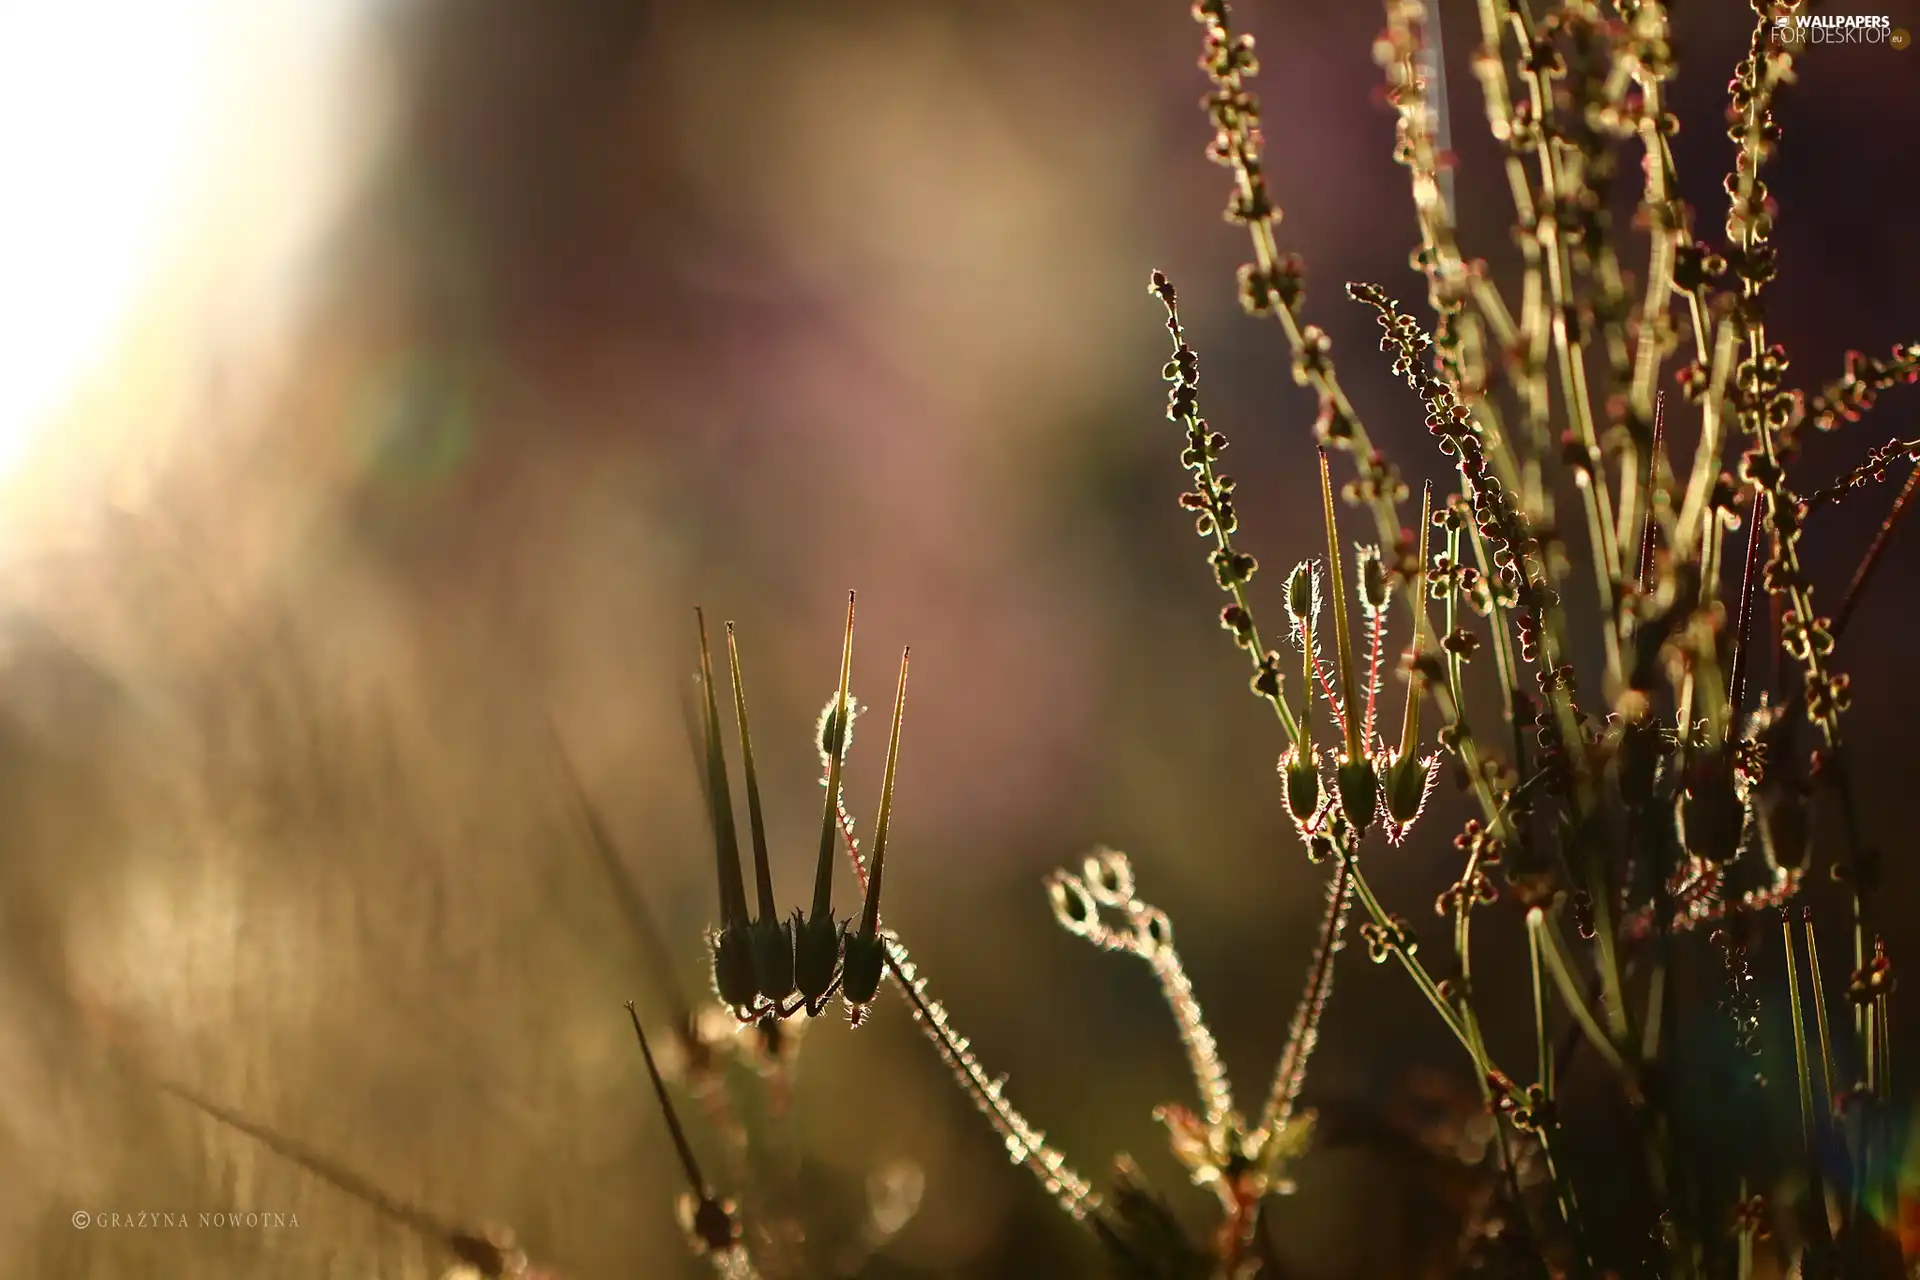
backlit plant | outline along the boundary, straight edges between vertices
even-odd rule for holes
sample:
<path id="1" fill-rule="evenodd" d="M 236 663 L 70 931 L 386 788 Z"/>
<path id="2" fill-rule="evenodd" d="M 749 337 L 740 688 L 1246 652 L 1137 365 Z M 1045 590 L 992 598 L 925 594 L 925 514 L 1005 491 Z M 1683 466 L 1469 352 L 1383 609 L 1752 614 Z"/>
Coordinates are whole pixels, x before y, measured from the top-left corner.
<path id="1" fill-rule="evenodd" d="M 1650 0 L 1551 4 L 1480 0 L 1474 70 L 1513 206 L 1517 294 L 1460 244 L 1433 19 L 1417 0 L 1389 0 L 1375 49 L 1420 232 L 1411 263 L 1424 286 L 1425 320 L 1379 283 L 1349 283 L 1345 294 L 1375 316 L 1392 372 L 1413 392 L 1448 479 L 1413 490 L 1370 435 L 1338 379 L 1327 332 L 1306 319 L 1303 263 L 1281 249 L 1262 149 L 1253 39 L 1233 29 L 1225 0 L 1200 0 L 1211 156 L 1232 175 L 1227 219 L 1247 228 L 1253 255 L 1237 279 L 1244 310 L 1279 325 L 1297 383 L 1312 392 L 1325 554 L 1295 564 L 1280 587 L 1283 626 L 1264 630 L 1255 612 L 1259 564 L 1235 543 L 1245 497 L 1220 466 L 1228 438 L 1200 413 L 1199 366 L 1170 281 L 1152 274 L 1173 351 L 1164 371 L 1189 489 L 1180 495 L 1226 603 L 1218 616 L 1280 729 L 1275 797 L 1330 882 L 1317 948 L 1259 1115 L 1240 1111 L 1163 913 L 1140 898 L 1128 858 L 1102 850 L 1045 881 L 1056 920 L 1072 934 L 1147 963 L 1164 994 L 1191 1068 L 1197 1104 L 1159 1109 L 1175 1156 L 1219 1200 L 1219 1230 L 1194 1241 L 1124 1157 L 1106 1194 L 1072 1169 L 984 1072 L 878 914 L 906 680 L 903 658 L 870 857 L 861 852 L 841 786 L 853 721 L 851 600 L 838 687 L 820 723 L 825 799 L 811 914 L 781 919 L 773 890 L 738 653 L 729 628 L 728 656 L 754 858 L 757 914 L 749 915 L 715 679 L 701 624 L 701 747 L 720 880 L 713 983 L 726 1014 L 772 1046 L 792 1043 L 782 1026 L 842 998 L 857 1025 L 888 978 L 970 1097 L 1065 1212 L 1092 1229 L 1119 1275 L 1278 1275 L 1261 1206 L 1287 1188 L 1313 1119 L 1298 1103 L 1352 903 L 1370 958 L 1404 971 L 1462 1052 L 1493 1126 L 1490 1206 L 1464 1235 L 1462 1267 L 1500 1276 L 1898 1276 L 1903 1113 L 1890 1067 L 1893 971 L 1873 915 L 1881 870 L 1854 817 L 1838 641 L 1917 485 L 1910 476 L 1833 612 L 1801 549 L 1820 512 L 1920 459 L 1920 441 L 1890 441 L 1833 485 L 1809 486 L 1797 467 L 1801 435 L 1860 420 L 1883 391 L 1920 379 L 1920 344 L 1875 359 L 1854 352 L 1832 385 L 1801 393 L 1766 322 L 1777 207 L 1764 174 L 1782 136 L 1775 110 L 1798 51 L 1770 34 L 1803 5 L 1754 1 L 1750 44 L 1730 83 L 1725 123 L 1738 157 L 1712 228 L 1681 195 L 1665 91 L 1675 72 L 1666 6 Z M 1411 920 L 1382 901 L 1367 873 L 1382 841 L 1403 844 L 1445 776 L 1476 809 L 1450 842 L 1459 873 L 1435 904 L 1442 943 L 1422 949 Z M 1474 978 L 1474 926 L 1509 908 L 1527 947 L 1533 1061 L 1496 1062 Z M 1707 1012 L 1734 1056 L 1715 1089 L 1743 1143 L 1717 1151 L 1679 1099 L 1680 975 L 1718 995 Z M 692 1187 L 686 1219 L 700 1249 L 727 1273 L 781 1272 L 782 1237 L 706 1184 L 676 1119 L 671 1128 Z M 1601 1063 L 1628 1115 L 1625 1164 L 1576 1161 L 1564 1136 L 1582 1121 L 1562 1085 L 1580 1053 Z M 1824 862 L 1845 886 L 1853 974 L 1844 992 L 1826 990 L 1806 885 Z M 1792 1048 L 1793 1136 L 1773 1144 L 1760 1064 L 1769 1042 Z M 1610 210 L 1625 157 L 1637 154 L 1643 257 L 1630 272 Z M 866 897 L 857 923 L 832 911 L 835 848 L 849 856 Z M 1619 1164 L 1637 1180 L 1601 1226 L 1590 1211 Z M 1337 496 L 1371 524 L 1366 545 L 1342 544 Z M 1787 1000 L 1761 1002 L 1756 964 L 1784 974 Z M 708 1036 L 687 1016 L 680 1031 L 689 1062 L 703 1062 Z M 1398 731 L 1382 723 L 1389 676 L 1405 682 Z M 1816 839 L 1815 801 L 1837 814 L 1838 841 Z M 645 1059 L 671 1119 L 674 1104 L 650 1048 Z"/>

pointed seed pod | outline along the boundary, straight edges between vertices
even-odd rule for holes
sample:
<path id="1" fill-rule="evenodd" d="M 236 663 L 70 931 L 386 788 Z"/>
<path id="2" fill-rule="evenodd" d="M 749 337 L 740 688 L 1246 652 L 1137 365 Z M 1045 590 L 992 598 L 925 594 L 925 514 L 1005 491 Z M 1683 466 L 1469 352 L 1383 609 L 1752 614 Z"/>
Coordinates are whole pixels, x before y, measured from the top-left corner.
<path id="1" fill-rule="evenodd" d="M 715 839 L 722 924 L 713 939 L 715 988 L 722 1002 L 735 1009 L 751 1008 L 758 1002 L 759 986 L 754 963 L 743 874 L 730 795 L 710 651 L 703 612 L 696 610 L 700 644 L 701 678 L 704 695 L 704 715 L 708 797 Z"/>
<path id="2" fill-rule="evenodd" d="M 1289 811 L 1298 825 L 1304 826 L 1311 822 L 1320 809 L 1323 790 L 1318 768 L 1319 764 L 1318 752 L 1309 743 L 1299 749 L 1290 749 L 1280 758 L 1280 769 L 1283 779 Z"/>
<path id="3" fill-rule="evenodd" d="M 1737 793 L 1732 754 L 1717 746 L 1698 755 L 1687 770 L 1687 783 L 1681 803 L 1682 840 L 1688 853 L 1715 864 L 1727 862 L 1738 853 L 1745 822 L 1746 810 Z"/>
<path id="4" fill-rule="evenodd" d="M 858 1008 L 874 999 L 882 976 L 885 943 L 879 936 L 879 906 L 896 773 L 910 650 L 903 651 L 898 679 L 873 850 L 868 866 L 868 883 L 859 929 L 846 939 L 841 993 L 849 1004 Z"/>
<path id="5" fill-rule="evenodd" d="M 681 1200 L 680 1211 L 683 1224 L 702 1251 L 726 1252 L 738 1242 L 739 1230 L 730 1205 L 720 1199 L 705 1180 L 672 1103 L 633 1002 L 629 1001 L 625 1006 L 640 1045 L 647 1070 L 663 1112 L 671 1139 L 688 1181 L 690 1193 Z"/>
<path id="6" fill-rule="evenodd" d="M 1416 666 L 1409 668 L 1402 734 L 1399 748 L 1387 768 L 1383 786 L 1388 814 L 1403 829 L 1418 817 L 1423 807 L 1436 762 L 1432 760 L 1422 761 L 1418 754 L 1419 721 L 1424 678 Z M 1419 545 L 1419 562 L 1423 573 L 1426 562 L 1431 516 L 1431 482 L 1424 486 Z M 1417 657 L 1424 637 L 1424 603 L 1422 595 L 1416 591 L 1412 597 L 1423 602 L 1414 612 L 1413 652 Z M 1379 591 L 1380 604 L 1371 608 L 1384 609 L 1386 595 L 1385 576 L 1381 571 Z M 1367 580 L 1365 569 L 1367 562 L 1363 557 L 1363 586 Z M 1376 550 L 1372 563 L 1378 567 L 1379 556 Z"/>
<path id="7" fill-rule="evenodd" d="M 811 1013 L 816 1015 L 828 997 L 839 967 L 845 923 L 835 921 L 831 900 L 835 845 L 839 837 L 839 813 L 843 769 L 851 717 L 849 692 L 855 604 L 854 593 L 849 593 L 838 690 L 823 736 L 823 745 L 828 751 L 826 792 L 811 914 L 796 929 L 796 984 Z"/>
<path id="8" fill-rule="evenodd" d="M 1351 638 L 1349 634 L 1343 567 L 1338 540 L 1337 520 L 1326 452 L 1322 447 L 1318 452 L 1324 516 L 1326 527 L 1329 571 L 1333 580 L 1331 585 L 1340 687 L 1344 713 L 1342 717 L 1346 746 L 1343 760 L 1350 763 L 1356 781 L 1362 768 L 1371 774 L 1366 745 L 1362 740 L 1361 727 L 1356 712 Z M 1350 764 L 1343 763 L 1340 770 L 1343 801 L 1350 787 L 1345 778 Z M 1355 821 L 1356 829 L 1364 831 L 1367 822 Z M 1357 798 L 1359 793 L 1357 781 L 1352 788 Z M 1371 815 L 1372 807 L 1370 802 L 1366 810 Z"/>
<path id="9" fill-rule="evenodd" d="M 734 625 L 729 622 L 726 626 L 730 675 L 743 759 L 758 900 L 758 915 L 749 928 L 752 963 L 760 995 L 778 1006 L 794 992 L 794 940 L 790 922 L 780 920 L 774 896 L 764 818 L 751 739 L 746 698 Z"/>
<path id="10" fill-rule="evenodd" d="M 1615 760 L 1616 775 L 1623 802 L 1631 809 L 1642 808 L 1653 800 L 1666 747 L 1661 743 L 1659 726 L 1650 719 L 1628 721 L 1622 728 Z"/>
<path id="11" fill-rule="evenodd" d="M 1376 817 L 1379 797 L 1379 781 L 1371 761 L 1363 757 L 1351 759 L 1342 754 L 1336 769 L 1336 782 L 1342 810 L 1357 835 L 1364 835 Z"/>

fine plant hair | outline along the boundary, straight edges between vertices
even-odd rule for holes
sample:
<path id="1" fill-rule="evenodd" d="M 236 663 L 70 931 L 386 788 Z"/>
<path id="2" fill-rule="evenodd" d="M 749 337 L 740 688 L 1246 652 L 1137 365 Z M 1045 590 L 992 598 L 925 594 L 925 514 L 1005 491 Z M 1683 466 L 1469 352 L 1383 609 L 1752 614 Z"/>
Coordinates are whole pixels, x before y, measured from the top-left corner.
<path id="1" fill-rule="evenodd" d="M 1420 233 L 1412 254 L 1425 316 L 1384 283 L 1349 282 L 1344 294 L 1378 321 L 1381 353 L 1414 396 L 1449 478 L 1415 493 L 1342 389 L 1326 331 L 1307 319 L 1304 263 L 1283 249 L 1262 146 L 1254 48 L 1221 0 L 1199 0 L 1211 158 L 1230 172 L 1228 217 L 1251 239 L 1238 297 L 1248 315 L 1277 324 L 1317 410 L 1311 428 L 1326 541 L 1285 574 L 1276 618 L 1255 589 L 1260 564 L 1237 543 L 1244 497 L 1221 463 L 1229 440 L 1201 413 L 1198 363 L 1172 282 L 1152 273 L 1172 350 L 1164 372 L 1188 487 L 1180 496 L 1225 601 L 1218 617 L 1278 729 L 1277 792 L 1308 859 L 1327 868 L 1326 908 L 1287 1038 L 1257 1113 L 1241 1110 L 1165 914 L 1142 897 L 1128 858 L 1102 848 L 1044 881 L 1055 919 L 1069 933 L 1146 963 L 1162 991 L 1193 1077 L 1194 1105 L 1158 1108 L 1174 1156 L 1218 1201 L 1217 1230 L 1195 1240 L 1124 1155 L 1103 1190 L 1073 1168 L 979 1062 L 879 911 L 906 688 L 903 656 L 870 851 L 857 838 L 843 783 L 853 725 L 851 596 L 839 680 L 817 732 L 825 792 L 811 911 L 782 917 L 771 879 L 738 649 L 728 628 L 729 697 L 719 690 L 703 621 L 694 734 L 714 836 L 720 915 L 710 936 L 717 1015 L 695 1015 L 673 994 L 683 1083 L 708 1106 L 744 1179 L 746 1134 L 703 1074 L 732 1026 L 781 1063 L 799 1027 L 839 1002 L 857 1028 L 890 983 L 967 1095 L 1051 1198 L 1098 1240 L 1117 1275 L 1151 1277 L 1279 1275 L 1262 1208 L 1288 1189 L 1314 1119 L 1299 1103 L 1353 905 L 1369 958 L 1405 973 L 1461 1053 L 1493 1127 L 1487 1208 L 1462 1230 L 1461 1272 L 1517 1276 L 1898 1277 L 1902 1099 L 1891 1068 L 1893 968 L 1879 930 L 1881 868 L 1855 813 L 1841 638 L 1919 484 L 1920 441 L 1893 438 L 1831 484 L 1801 474 L 1802 437 L 1862 421 L 1883 391 L 1920 380 L 1920 343 L 1875 358 L 1851 352 L 1839 379 L 1807 392 L 1790 387 L 1788 354 L 1767 328 L 1778 208 L 1767 185 L 1798 47 L 1774 34 L 1803 4 L 1753 2 L 1749 45 L 1730 83 L 1724 124 L 1737 152 L 1723 215 L 1703 220 L 1681 194 L 1665 92 L 1676 71 L 1666 6 L 1652 0 L 1551 4 L 1480 0 L 1474 72 L 1513 207 L 1518 293 L 1504 290 L 1458 235 L 1447 104 L 1430 6 L 1389 0 L 1375 50 Z M 772 1199 L 708 1183 L 638 1015 L 633 1022 L 690 1188 L 681 1215 L 697 1250 L 725 1274 L 805 1274 Z M 1404 845 L 1444 777 L 1475 809 L 1447 846 L 1456 877 L 1435 903 L 1437 946 L 1377 892 L 1368 873 L 1383 844 Z M 1527 949 L 1532 1061 L 1497 1061 L 1485 1026 L 1508 1015 L 1475 986 L 1474 944 L 1476 924 L 1511 925 Z M 1869 497 L 1903 469 L 1907 477 L 1849 582 L 1820 581 L 1801 550 L 1829 506 Z M 721 710 L 733 707 L 755 875 L 749 897 Z M 1610 211 L 1624 157 L 1641 161 L 1635 237 L 1622 237 Z M 846 856 L 862 889 L 856 916 L 835 914 L 832 864 Z M 1681 1103 L 1682 1076 L 1710 1060 L 1715 1116 Z M 1820 932 L 1852 953 L 1844 990 L 1822 983 Z M 1599 1071 L 1610 1099 L 1568 1094 L 1568 1071 L 1582 1059 Z M 1808 890 L 1824 866 L 1839 883 L 1840 919 L 1827 920 Z M 1769 1051 L 1792 1057 L 1772 1099 L 1761 1080 Z M 1370 530 L 1362 546 L 1342 542 L 1340 505 Z M 1786 999 L 1761 999 L 1761 972 L 1782 976 Z"/>

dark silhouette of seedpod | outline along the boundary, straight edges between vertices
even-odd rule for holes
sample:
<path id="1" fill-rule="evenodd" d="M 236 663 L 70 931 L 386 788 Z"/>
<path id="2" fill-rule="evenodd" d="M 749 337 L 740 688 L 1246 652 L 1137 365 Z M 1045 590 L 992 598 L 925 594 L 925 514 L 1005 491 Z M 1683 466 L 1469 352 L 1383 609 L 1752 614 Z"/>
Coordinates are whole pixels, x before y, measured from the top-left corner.
<path id="1" fill-rule="evenodd" d="M 729 622 L 726 627 L 730 675 L 742 754 L 758 900 L 758 916 L 749 929 L 752 963 L 759 994 L 777 1006 L 791 996 L 795 988 L 794 965 L 794 941 L 791 922 L 780 919 L 774 896 L 764 818 L 751 739 L 746 698 L 734 626 Z"/>
<path id="2" fill-rule="evenodd" d="M 856 596 L 849 594 L 838 689 L 830 717 L 826 722 L 822 744 L 828 752 L 826 792 L 811 914 L 796 929 L 796 984 L 811 1016 L 817 1016 L 830 995 L 838 972 L 846 924 L 835 920 L 832 905 L 832 887 L 835 846 L 838 840 L 842 776 L 850 723 L 849 690 Z"/>
<path id="3" fill-rule="evenodd" d="M 700 646 L 701 678 L 704 697 L 708 800 L 712 813 L 719 887 L 721 923 L 713 942 L 715 988 L 722 1002 L 737 1010 L 755 1007 L 760 994 L 749 933 L 748 910 L 725 761 L 709 645 L 703 612 L 696 609 Z"/>
<path id="4" fill-rule="evenodd" d="M 856 1011 L 874 999 L 882 976 L 885 944 L 879 935 L 879 906 L 900 741 L 910 649 L 903 651 L 896 692 L 872 854 L 868 864 L 868 883 L 859 929 L 846 938 L 843 966 L 842 996 Z"/>
<path id="5" fill-rule="evenodd" d="M 1626 724 L 1621 731 L 1616 759 L 1616 775 L 1623 802 L 1630 808 L 1640 808 L 1652 801 L 1666 747 L 1661 739 L 1659 727 L 1649 720 L 1636 720 Z"/>
<path id="6" fill-rule="evenodd" d="M 1726 862 L 1737 855 L 1745 823 L 1746 807 L 1737 793 L 1732 754 L 1724 748 L 1716 747 L 1701 753 L 1687 768 L 1687 783 L 1680 807 L 1683 844 L 1688 853 L 1712 863 Z"/>

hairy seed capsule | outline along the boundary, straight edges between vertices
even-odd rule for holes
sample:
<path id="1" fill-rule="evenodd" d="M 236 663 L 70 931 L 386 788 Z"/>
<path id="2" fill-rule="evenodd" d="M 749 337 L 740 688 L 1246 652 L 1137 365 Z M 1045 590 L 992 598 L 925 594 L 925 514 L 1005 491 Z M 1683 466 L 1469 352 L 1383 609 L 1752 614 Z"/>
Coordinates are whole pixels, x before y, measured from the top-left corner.
<path id="1" fill-rule="evenodd" d="M 1422 810 L 1431 771 L 1431 761 L 1423 762 L 1415 753 L 1399 753 L 1386 769 L 1383 789 L 1388 813 L 1395 823 L 1405 826 L 1413 822 Z"/>
<path id="2" fill-rule="evenodd" d="M 1726 752 L 1717 750 L 1698 760 L 1690 770 L 1686 793 L 1681 806 L 1682 834 L 1688 853 L 1714 863 L 1729 861 L 1738 851 L 1745 821 L 1745 807 L 1737 795 L 1731 758 Z"/>
<path id="3" fill-rule="evenodd" d="M 1378 781 L 1370 761 L 1364 758 L 1344 759 L 1337 766 L 1336 779 L 1342 810 L 1357 834 L 1364 834 L 1376 816 L 1378 800 Z"/>
<path id="4" fill-rule="evenodd" d="M 755 968 L 753 948 L 747 925 L 732 925 L 723 930 L 714 942 L 714 978 L 716 990 L 723 1003 L 734 1009 L 751 1008 L 757 1001 L 760 991 Z"/>
<path id="5" fill-rule="evenodd" d="M 884 942 L 880 936 L 854 933 L 846 936 L 842 974 L 842 995 L 849 1004 L 860 1006 L 871 1002 L 876 996 L 882 975 L 884 962 Z"/>
<path id="6" fill-rule="evenodd" d="M 760 993 L 767 999 L 777 1004 L 791 996 L 795 989 L 795 942 L 792 922 L 761 918 L 751 926 L 753 966 Z"/>
<path id="7" fill-rule="evenodd" d="M 816 915 L 797 925 L 796 932 L 796 982 L 799 992 L 814 1009 L 826 1000 L 838 970 L 846 924 L 842 922 L 836 923 L 830 912 L 824 915 Z"/>
<path id="8" fill-rule="evenodd" d="M 1309 747 L 1304 752 L 1292 748 L 1281 757 L 1280 770 L 1284 779 L 1287 802 L 1290 812 L 1297 823 L 1304 825 L 1312 820 L 1321 807 L 1322 785 L 1318 769 L 1318 752 Z"/>

